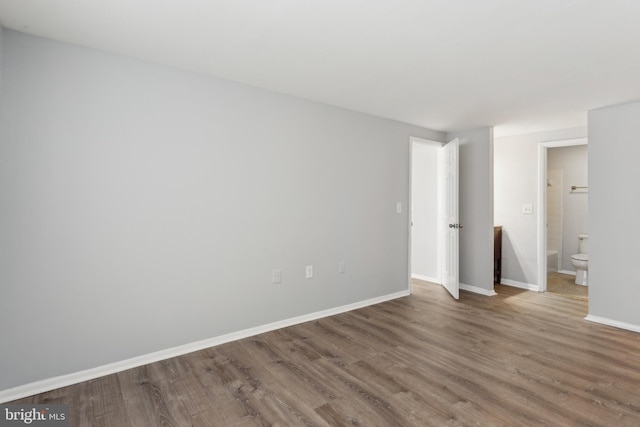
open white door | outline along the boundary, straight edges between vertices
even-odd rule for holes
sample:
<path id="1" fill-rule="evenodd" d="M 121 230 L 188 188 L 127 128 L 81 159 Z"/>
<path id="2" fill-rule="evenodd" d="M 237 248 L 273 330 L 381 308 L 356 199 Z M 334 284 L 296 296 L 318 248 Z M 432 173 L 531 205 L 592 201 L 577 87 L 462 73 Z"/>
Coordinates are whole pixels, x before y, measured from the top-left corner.
<path id="1" fill-rule="evenodd" d="M 438 220 L 441 261 L 441 270 L 442 284 L 451 294 L 455 299 L 459 299 L 459 230 L 463 227 L 459 223 L 459 188 L 458 169 L 459 139 L 456 138 L 442 147 L 438 154 L 438 194 L 439 198 L 438 209 Z"/>

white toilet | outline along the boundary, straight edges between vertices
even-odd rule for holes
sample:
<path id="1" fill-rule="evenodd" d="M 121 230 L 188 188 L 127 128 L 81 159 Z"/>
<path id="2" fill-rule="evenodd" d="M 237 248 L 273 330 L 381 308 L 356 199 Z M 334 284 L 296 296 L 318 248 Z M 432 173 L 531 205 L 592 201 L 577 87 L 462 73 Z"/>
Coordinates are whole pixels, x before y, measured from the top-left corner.
<path id="1" fill-rule="evenodd" d="M 571 261 L 572 265 L 576 268 L 576 276 L 575 283 L 579 285 L 587 286 L 588 266 L 588 262 L 589 258 L 588 253 L 588 235 L 583 234 L 579 234 L 578 237 L 579 240 L 578 245 L 578 254 L 571 255 Z"/>

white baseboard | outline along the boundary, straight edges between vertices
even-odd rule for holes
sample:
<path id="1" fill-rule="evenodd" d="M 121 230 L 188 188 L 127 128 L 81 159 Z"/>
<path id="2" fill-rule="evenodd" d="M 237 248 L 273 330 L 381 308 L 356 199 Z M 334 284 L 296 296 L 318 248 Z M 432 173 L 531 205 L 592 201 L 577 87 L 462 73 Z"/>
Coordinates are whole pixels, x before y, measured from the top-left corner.
<path id="1" fill-rule="evenodd" d="M 586 315 L 585 320 L 610 326 L 635 332 L 640 333 L 640 325 L 636 325 L 618 321 L 610 319 L 592 315 Z"/>
<path id="2" fill-rule="evenodd" d="M 409 289 L 399 292 L 308 314 L 267 324 L 195 342 L 166 349 L 97 367 L 69 374 L 38 381 L 8 389 L 0 391 L 0 403 L 3 403 L 64 387 L 151 363 L 211 347 L 294 325 L 346 312 L 410 295 Z"/>
<path id="3" fill-rule="evenodd" d="M 413 274 L 412 272 L 411 277 L 414 279 L 416 279 L 433 283 L 440 284 L 440 280 L 438 278 L 427 276 L 417 274 Z"/>
<path id="4" fill-rule="evenodd" d="M 495 291 L 492 288 L 491 290 L 475 286 L 462 283 L 459 283 L 459 289 L 487 296 L 493 296 L 497 295 Z"/>
<path id="5" fill-rule="evenodd" d="M 559 270 L 558 273 L 569 275 L 577 276 L 576 275 L 576 271 L 563 270 Z"/>
<path id="6" fill-rule="evenodd" d="M 539 286 L 537 285 L 525 283 L 513 280 L 501 278 L 501 284 L 518 288 L 534 291 L 539 292 L 540 290 Z"/>

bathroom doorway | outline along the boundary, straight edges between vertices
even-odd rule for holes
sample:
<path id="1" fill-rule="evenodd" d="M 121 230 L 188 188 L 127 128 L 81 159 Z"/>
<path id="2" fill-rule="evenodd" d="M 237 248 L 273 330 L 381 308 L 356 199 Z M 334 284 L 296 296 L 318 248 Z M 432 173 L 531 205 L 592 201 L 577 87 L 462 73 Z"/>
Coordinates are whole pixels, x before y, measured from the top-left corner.
<path id="1" fill-rule="evenodd" d="M 576 284 L 576 269 L 573 264 L 571 257 L 579 252 L 579 235 L 587 235 L 587 215 L 588 179 L 587 160 L 588 154 L 586 138 L 541 143 L 539 147 L 539 201 L 540 211 L 538 229 L 539 267 L 539 290 L 545 291 L 576 299 L 587 300 L 588 287 Z"/>

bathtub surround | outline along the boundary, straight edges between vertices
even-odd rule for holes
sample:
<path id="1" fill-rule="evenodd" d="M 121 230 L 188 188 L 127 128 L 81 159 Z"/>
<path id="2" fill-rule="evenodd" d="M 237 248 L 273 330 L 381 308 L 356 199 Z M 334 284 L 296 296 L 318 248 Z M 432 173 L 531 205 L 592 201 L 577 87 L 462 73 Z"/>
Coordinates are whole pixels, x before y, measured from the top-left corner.
<path id="1" fill-rule="evenodd" d="M 555 259 L 547 262 L 547 271 L 560 271 L 560 262 L 563 246 L 563 241 L 562 237 L 563 233 L 563 199 L 562 194 L 564 186 L 563 175 L 562 170 L 550 170 L 547 166 L 547 211 L 546 215 L 547 225 L 547 253 L 551 252 L 555 255 Z"/>
<path id="2" fill-rule="evenodd" d="M 549 250 L 549 249 L 545 252 L 547 252 L 547 272 L 558 272 L 559 259 L 559 255 L 557 250 Z"/>

